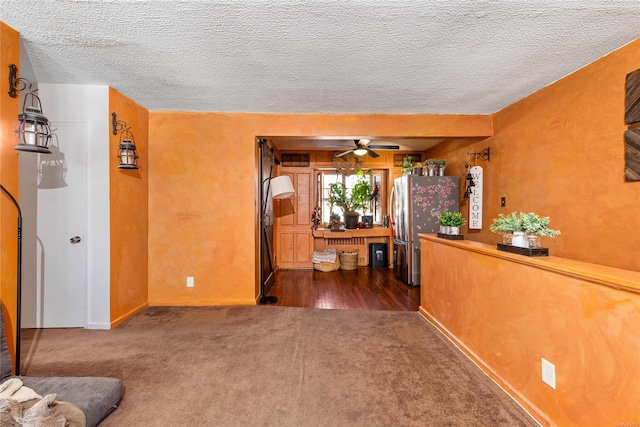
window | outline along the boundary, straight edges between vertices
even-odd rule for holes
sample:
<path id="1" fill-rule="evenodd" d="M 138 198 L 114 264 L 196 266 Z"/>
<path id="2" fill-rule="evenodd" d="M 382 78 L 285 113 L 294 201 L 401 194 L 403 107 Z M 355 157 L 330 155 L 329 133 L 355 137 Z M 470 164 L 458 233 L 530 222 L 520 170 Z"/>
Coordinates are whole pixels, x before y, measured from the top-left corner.
<path id="1" fill-rule="evenodd" d="M 320 171 L 318 177 L 318 205 L 321 208 L 322 222 L 328 222 L 331 214 L 329 204 L 330 184 L 341 183 L 345 185 L 347 196 L 349 196 L 359 177 L 354 174 L 346 176 L 334 171 Z M 367 214 L 374 215 L 374 224 L 381 224 L 383 215 L 382 204 L 386 198 L 384 194 L 383 175 L 387 171 L 381 170 L 371 170 L 371 175 L 367 170 L 363 176 L 369 180 L 373 193 L 377 195 L 373 200 L 371 208 L 367 210 Z M 337 213 L 342 217 L 342 209 L 338 206 L 333 206 L 333 212 Z M 360 209 L 356 211 L 362 215 L 364 212 Z"/>

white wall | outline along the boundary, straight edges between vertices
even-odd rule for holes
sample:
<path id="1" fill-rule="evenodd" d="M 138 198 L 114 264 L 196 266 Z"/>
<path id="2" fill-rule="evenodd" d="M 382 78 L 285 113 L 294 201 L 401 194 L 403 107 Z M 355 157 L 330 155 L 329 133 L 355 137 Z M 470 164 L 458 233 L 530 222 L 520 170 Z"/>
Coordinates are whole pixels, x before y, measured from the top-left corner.
<path id="1" fill-rule="evenodd" d="M 84 326 L 91 329 L 108 329 L 110 325 L 110 254 L 109 179 L 109 143 L 110 121 L 108 86 L 100 85 L 57 85 L 40 83 L 39 94 L 42 102 L 43 114 L 52 122 L 84 123 L 88 130 L 86 164 L 86 189 L 87 199 L 84 208 L 87 213 L 85 242 L 87 246 L 86 321 Z M 35 233 L 38 215 L 46 215 L 42 208 L 38 210 L 36 185 L 37 165 L 36 156 L 25 153 L 20 153 L 20 202 L 24 215 L 23 232 L 23 328 L 34 327 L 36 320 L 35 298 L 37 282 L 36 272 L 38 248 Z"/>

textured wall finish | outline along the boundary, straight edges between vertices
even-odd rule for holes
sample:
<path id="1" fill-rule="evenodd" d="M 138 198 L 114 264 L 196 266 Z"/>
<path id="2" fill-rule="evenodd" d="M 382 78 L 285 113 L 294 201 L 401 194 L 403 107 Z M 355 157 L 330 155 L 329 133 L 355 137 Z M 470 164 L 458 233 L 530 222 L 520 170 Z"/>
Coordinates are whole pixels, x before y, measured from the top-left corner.
<path id="1" fill-rule="evenodd" d="M 464 135 L 477 136 L 492 134 L 490 116 L 363 115 L 249 114 L 227 113 L 151 112 L 149 116 L 149 305 L 214 305 L 255 303 L 257 278 L 256 243 L 258 216 L 256 160 L 257 150 L 256 136 L 283 135 L 314 136 L 332 134 L 358 134 L 367 130 L 375 135 L 413 135 L 428 129 L 446 136 Z M 192 289 L 185 286 L 186 276 L 195 276 L 195 285 Z"/>
<path id="2" fill-rule="evenodd" d="M 546 425 L 559 426 L 611 426 L 637 423 L 640 418 L 640 341 L 637 333 L 640 322 L 640 273 L 588 264 L 556 257 L 528 257 L 496 251 L 495 246 L 469 241 L 451 241 L 423 235 L 421 266 L 430 275 L 423 275 L 421 283 L 421 312 L 442 329 L 489 373 Z M 555 364 L 556 388 L 552 389 L 541 381 L 541 357 Z"/>
<path id="3" fill-rule="evenodd" d="M 485 217 L 483 230 L 469 232 L 467 238 L 488 243 L 496 243 L 501 236 L 489 232 L 488 226 L 499 213 L 509 213 L 513 211 L 534 212 L 552 218 L 551 227 L 563 233 L 555 238 L 543 238 L 543 246 L 549 246 L 552 255 L 640 272 L 640 182 L 624 182 L 625 157 L 624 134 L 627 127 L 624 122 L 624 89 L 626 73 L 640 68 L 640 38 L 532 95 L 513 104 L 494 115 L 494 137 L 471 146 L 457 147 L 449 145 L 426 152 L 428 157 L 448 159 L 447 171 L 463 173 L 467 152 L 491 147 L 491 162 L 479 162 L 485 169 L 484 195 Z M 506 196 L 506 207 L 500 207 L 501 196 Z M 461 208 L 467 218 L 468 206 L 465 202 Z"/>
<path id="4" fill-rule="evenodd" d="M 82 1 L 2 0 L 0 19 L 19 31 L 39 83 L 108 84 L 151 110 L 174 110 L 262 112 L 491 114 L 585 65 L 639 36 L 640 6 L 637 0 L 597 1 L 500 1 L 496 0 L 344 1 L 221 0 L 115 1 L 90 0 Z"/>
<path id="5" fill-rule="evenodd" d="M 118 152 L 120 140 L 120 132 L 116 136 L 109 132 L 110 224 L 110 254 L 111 272 L 110 295 L 110 317 L 112 326 L 121 322 L 148 304 L 148 201 L 149 169 L 148 136 L 149 112 L 138 104 L 113 89 L 109 88 L 109 119 L 111 112 L 116 112 L 117 119 L 125 121 L 133 134 L 137 152 L 139 169 L 135 170 L 118 169 L 119 161 Z"/>
<path id="6" fill-rule="evenodd" d="M 20 104 L 20 97 L 12 98 L 7 95 L 9 89 L 8 74 L 8 67 L 11 63 L 16 64 L 20 63 L 19 46 L 19 34 L 8 26 L 0 22 L 0 78 L 0 122 L 0 183 L 18 199 L 18 152 L 12 149 L 16 143 L 14 131 Z M 0 259 L 0 308 L 4 312 L 6 339 L 12 354 L 15 348 L 16 303 L 17 243 L 17 212 L 13 204 L 4 194 L 0 193 L 0 251 L 2 255 Z"/>

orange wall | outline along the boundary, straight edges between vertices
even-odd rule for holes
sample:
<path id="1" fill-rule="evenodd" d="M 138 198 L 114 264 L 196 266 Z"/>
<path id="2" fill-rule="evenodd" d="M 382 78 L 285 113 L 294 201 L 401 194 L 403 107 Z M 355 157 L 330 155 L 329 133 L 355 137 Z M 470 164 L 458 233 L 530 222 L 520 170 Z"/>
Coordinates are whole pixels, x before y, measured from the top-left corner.
<path id="1" fill-rule="evenodd" d="M 640 421 L 640 342 L 638 338 L 640 321 L 640 273 L 554 257 L 528 257 L 497 251 L 493 245 L 467 241 L 451 242 L 432 237 L 422 239 L 422 270 L 430 272 L 421 276 L 421 312 L 441 329 L 515 398 L 547 425 L 572 426 L 612 426 Z M 556 390 L 541 382 L 541 357 L 554 364 L 556 372 Z"/>
<path id="2" fill-rule="evenodd" d="M 629 44 L 495 114 L 493 137 L 479 143 L 459 148 L 434 149 L 426 153 L 430 157 L 444 157 L 449 161 L 448 172 L 463 176 L 467 152 L 491 147 L 491 162 L 478 162 L 485 170 L 484 193 L 484 229 L 480 232 L 464 230 L 469 239 L 490 243 L 497 243 L 499 236 L 487 231 L 492 219 L 502 212 L 531 211 L 551 218 L 551 226 L 561 230 L 562 234 L 554 239 L 543 238 L 543 245 L 549 247 L 552 254 L 568 258 L 633 270 L 640 272 L 640 182 L 624 182 L 624 93 L 626 74 L 640 67 L 640 38 Z M 500 208 L 500 196 L 507 196 L 507 207 Z M 460 207 L 468 219 L 468 203 Z"/>
<path id="3" fill-rule="evenodd" d="M 257 188 L 257 137 L 282 136 L 364 135 L 379 136 L 489 136 L 492 131 L 491 117 L 485 116 L 401 115 L 246 114 L 237 113 L 150 112 L 149 185 L 149 304 L 156 305 L 254 304 L 257 296 L 256 285 L 258 279 L 256 266 L 258 213 Z M 185 288 L 186 276 L 195 276 L 195 288 Z"/>
<path id="4" fill-rule="evenodd" d="M 111 273 L 110 314 L 112 327 L 148 305 L 148 207 L 149 159 L 148 146 L 149 134 L 148 130 L 149 114 L 147 110 L 110 87 L 109 92 L 109 119 L 114 111 L 118 120 L 124 121 L 131 128 L 138 155 L 138 170 L 119 169 L 118 148 L 121 134 L 116 135 L 110 134 L 110 166 L 110 257 Z"/>
<path id="5" fill-rule="evenodd" d="M 16 144 L 14 133 L 17 117 L 19 112 L 21 93 L 15 98 L 8 97 L 9 85 L 8 78 L 10 64 L 14 64 L 20 68 L 19 41 L 19 33 L 0 21 L 0 182 L 17 200 L 18 196 L 18 152 L 13 149 Z M 14 356 L 15 348 L 16 302 L 17 246 L 17 210 L 9 198 L 4 194 L 0 194 L 0 252 L 2 256 L 0 266 L 0 298 L 5 321 L 6 336 L 10 351 Z"/>

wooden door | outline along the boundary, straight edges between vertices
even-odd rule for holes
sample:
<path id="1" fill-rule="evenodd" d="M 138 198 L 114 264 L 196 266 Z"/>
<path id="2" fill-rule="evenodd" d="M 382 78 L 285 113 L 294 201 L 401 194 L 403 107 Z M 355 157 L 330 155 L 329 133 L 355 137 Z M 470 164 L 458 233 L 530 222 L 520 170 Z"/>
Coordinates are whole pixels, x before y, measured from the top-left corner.
<path id="1" fill-rule="evenodd" d="M 278 258 L 278 265 L 281 267 L 289 266 L 295 262 L 295 232 L 291 231 L 283 231 L 279 233 L 279 243 L 278 247 L 280 255 Z"/>
<path id="2" fill-rule="evenodd" d="M 293 212 L 296 210 L 294 205 L 295 201 L 298 196 L 298 192 L 296 178 L 294 173 L 280 173 L 279 176 L 287 176 L 290 178 L 296 192 L 296 194 L 291 198 L 278 200 L 277 204 L 279 207 L 279 213 L 278 220 L 280 225 L 285 226 L 291 226 L 295 225 L 296 216 Z"/>
<path id="3" fill-rule="evenodd" d="M 310 203 L 311 195 L 311 172 L 297 172 L 295 175 L 295 183 L 296 197 L 295 195 L 296 203 L 296 225 L 300 225 L 311 226 L 311 217 L 310 219 L 311 211 Z"/>
<path id="4" fill-rule="evenodd" d="M 302 267 L 308 266 L 311 262 L 313 247 L 313 239 L 311 233 L 307 231 L 296 233 L 296 241 L 297 245 L 296 252 L 296 262 Z"/>

